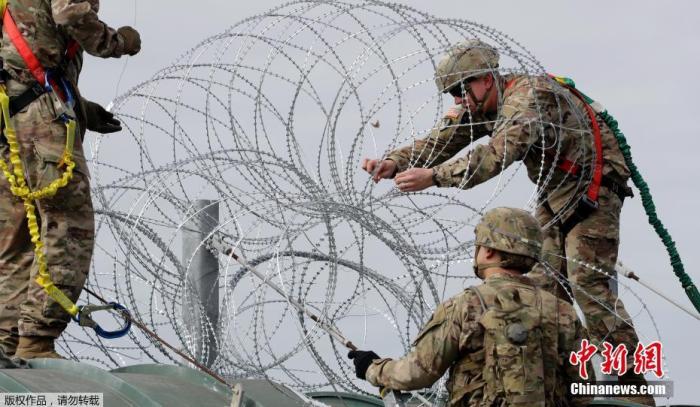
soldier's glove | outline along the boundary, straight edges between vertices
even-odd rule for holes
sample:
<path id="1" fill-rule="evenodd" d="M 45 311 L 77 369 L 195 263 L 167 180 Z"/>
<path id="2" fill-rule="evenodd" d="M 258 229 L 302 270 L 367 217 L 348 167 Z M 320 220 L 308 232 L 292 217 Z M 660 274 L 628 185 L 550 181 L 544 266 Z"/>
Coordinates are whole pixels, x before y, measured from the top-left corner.
<path id="1" fill-rule="evenodd" d="M 103 134 L 118 132 L 122 130 L 120 121 L 115 118 L 113 114 L 105 109 L 100 105 L 94 102 L 89 101 L 85 101 L 85 111 L 87 122 L 87 129 L 93 131 Z"/>
<path id="2" fill-rule="evenodd" d="M 132 56 L 136 54 L 140 51 L 141 47 L 141 43 L 140 34 L 133 28 L 129 26 L 124 26 L 117 30 L 118 33 L 122 38 L 124 42 L 124 46 L 123 53 Z"/>
<path id="3" fill-rule="evenodd" d="M 350 351 L 348 354 L 348 358 L 352 359 L 355 367 L 356 376 L 360 379 L 366 380 L 366 373 L 373 360 L 381 358 L 373 351 L 365 351 L 357 350 L 355 351 Z"/>

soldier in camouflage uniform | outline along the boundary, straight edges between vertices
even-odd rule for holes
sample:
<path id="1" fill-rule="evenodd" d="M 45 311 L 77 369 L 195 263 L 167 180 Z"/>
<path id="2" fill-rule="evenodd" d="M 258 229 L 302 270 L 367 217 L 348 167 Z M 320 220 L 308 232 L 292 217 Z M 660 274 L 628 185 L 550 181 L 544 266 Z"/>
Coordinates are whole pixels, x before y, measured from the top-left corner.
<path id="1" fill-rule="evenodd" d="M 136 54 L 140 49 L 139 33 L 129 26 L 114 30 L 98 19 L 99 0 L 9 0 L 7 7 L 31 49 L 45 69 L 53 69 L 68 82 L 77 95 L 78 104 L 68 112 L 76 118 L 80 137 L 76 137 L 74 151 L 75 170 L 72 180 L 53 197 L 36 202 L 41 238 L 44 243 L 49 272 L 54 283 L 73 301 L 77 300 L 87 277 L 94 244 L 94 222 L 89 183 L 89 175 L 82 148 L 82 139 L 86 129 L 105 133 L 121 130 L 120 123 L 99 105 L 80 98 L 77 86 L 83 60 L 82 51 L 102 58 Z M 26 359 L 37 357 L 59 357 L 54 348 L 54 341 L 67 326 L 69 315 L 34 282 L 38 271 L 28 230 L 26 214 L 22 201 L 11 193 L 7 180 L 0 175 L 0 347 L 7 354 Z M 57 117 L 57 112 L 49 94 L 45 93 L 14 115 L 13 119 L 28 184 L 34 190 L 42 188 L 58 177 L 63 171 L 61 159 L 66 141 L 66 127 Z M 18 96 L 34 84 L 35 80 L 8 35 L 3 35 L 0 45 L 0 56 L 3 60 L 7 92 L 11 98 Z M 79 44 L 81 50 L 72 58 L 66 58 L 66 49 L 71 38 Z M 3 159 L 8 163 L 9 149 L 3 138 L 0 149 Z"/>
<path id="2" fill-rule="evenodd" d="M 619 218 L 624 197 L 633 195 L 626 184 L 630 174 L 613 133 L 600 118 L 596 117 L 602 140 L 602 180 L 598 201 L 599 208 L 583 216 L 576 208 L 587 192 L 595 164 L 595 144 L 584 102 L 551 78 L 517 74 L 500 75 L 498 71 L 499 57 L 497 50 L 480 40 L 469 40 L 454 46 L 438 65 L 436 79 L 439 91 L 453 95 L 456 104 L 428 136 L 408 146 L 390 152 L 384 160 L 364 159 L 362 166 L 377 182 L 383 178 L 394 178 L 398 188 L 405 192 L 419 191 L 432 186 L 469 189 L 499 175 L 515 161 L 523 161 L 529 177 L 538 187 L 538 206 L 536 217 L 545 230 L 544 259 L 561 281 L 557 281 L 539 264 L 530 275 L 538 284 L 564 298 L 570 295 L 562 289 L 567 277 L 572 284 L 574 297 L 584 313 L 588 329 L 595 342 L 625 343 L 631 354 L 637 345 L 638 339 L 629 315 L 609 284 L 617 260 L 619 241 Z M 473 142 L 485 136 L 490 136 L 488 143 L 478 145 L 462 157 L 448 161 Z M 630 372 L 619 379 L 624 382 L 644 382 L 644 377 Z M 646 398 L 645 403 L 653 405 L 653 398 Z"/>
<path id="3" fill-rule="evenodd" d="M 534 406 L 586 405 L 591 399 L 570 397 L 569 387 L 572 382 L 585 382 L 579 378 L 578 368 L 568 363 L 568 355 L 580 347 L 580 341 L 586 337 L 586 332 L 571 305 L 537 286 L 522 274 L 531 270 L 541 253 L 542 232 L 536 219 L 521 209 L 497 208 L 487 212 L 476 227 L 474 271 L 485 283 L 466 290 L 438 306 L 430 320 L 418 335 L 409 354 L 397 360 L 379 358 L 373 351 L 353 351 L 348 355 L 354 359 L 357 375 L 376 386 L 396 390 L 417 390 L 431 385 L 449 369 L 448 388 L 451 406 L 511 405 Z M 588 365 L 589 380 L 594 380 L 593 372 Z"/>

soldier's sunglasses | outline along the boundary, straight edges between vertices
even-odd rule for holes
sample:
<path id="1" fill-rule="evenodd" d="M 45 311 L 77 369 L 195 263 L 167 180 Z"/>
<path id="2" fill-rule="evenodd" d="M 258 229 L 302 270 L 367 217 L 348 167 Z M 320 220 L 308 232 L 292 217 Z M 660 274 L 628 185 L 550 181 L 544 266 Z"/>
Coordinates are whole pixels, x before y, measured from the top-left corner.
<path id="1" fill-rule="evenodd" d="M 477 78 L 468 78 L 457 84 L 451 87 L 448 91 L 449 94 L 454 97 L 466 97 L 470 90 L 471 86 L 470 84 Z"/>

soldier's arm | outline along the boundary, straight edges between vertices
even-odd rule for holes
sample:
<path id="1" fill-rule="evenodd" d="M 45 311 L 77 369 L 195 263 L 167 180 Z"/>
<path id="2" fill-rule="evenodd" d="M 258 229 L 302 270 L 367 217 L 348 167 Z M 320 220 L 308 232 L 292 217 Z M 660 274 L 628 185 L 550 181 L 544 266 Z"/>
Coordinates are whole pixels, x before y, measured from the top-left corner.
<path id="1" fill-rule="evenodd" d="M 388 154 L 387 158 L 395 162 L 399 173 L 411 167 L 432 167 L 443 163 L 456 155 L 460 151 L 474 141 L 489 134 L 480 118 L 472 118 L 473 124 L 469 123 L 470 118 L 465 112 L 454 106 L 445 116 L 431 131 L 427 137 L 416 140 L 410 145 L 396 149 Z"/>
<path id="2" fill-rule="evenodd" d="M 119 57 L 123 55 L 125 45 L 124 38 L 115 30 L 99 19 L 97 15 L 97 1 L 64 0 L 51 0 L 52 15 L 55 22 L 65 28 L 70 36 L 77 41 L 86 52 L 92 55 L 100 57 Z M 94 9 L 91 3 L 95 4 Z"/>
<path id="3" fill-rule="evenodd" d="M 540 122 L 539 115 L 533 101 L 532 91 L 522 90 L 523 94 L 513 93 L 505 101 L 498 118 L 489 144 L 477 146 L 463 157 L 436 167 L 436 179 L 439 187 L 460 187 L 466 190 L 497 176 L 511 164 L 515 161 L 523 159 L 532 145 L 538 138 L 540 133 L 537 128 Z"/>
<path id="4" fill-rule="evenodd" d="M 395 390 L 415 390 L 428 387 L 440 378 L 449 367 L 459 356 L 459 343 L 461 328 L 457 309 L 451 299 L 437 308 L 433 316 L 415 340 L 413 349 L 405 357 L 396 360 L 388 359 L 375 360 L 366 373 L 366 380 L 375 386 L 389 388 Z"/>

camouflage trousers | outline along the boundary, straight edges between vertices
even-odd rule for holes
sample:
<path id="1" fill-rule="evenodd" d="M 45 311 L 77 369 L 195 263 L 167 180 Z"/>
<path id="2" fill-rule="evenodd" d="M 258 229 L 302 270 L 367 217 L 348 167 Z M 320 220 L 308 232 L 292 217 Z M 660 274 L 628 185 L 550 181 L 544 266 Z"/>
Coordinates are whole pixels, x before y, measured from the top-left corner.
<path id="1" fill-rule="evenodd" d="M 0 174 L 0 345 L 7 354 L 14 354 L 19 336 L 39 336 L 58 337 L 70 321 L 69 315 L 34 281 L 39 271 L 34 258 L 34 245 L 30 240 L 25 209 L 22 200 L 12 195 L 7 180 Z M 76 166 L 72 180 L 53 197 L 35 202 L 41 238 L 44 244 L 48 270 L 55 285 L 74 301 L 78 299 L 88 273 L 94 244 L 94 221 L 87 168 L 82 150 L 80 136 L 76 135 L 74 159 Z M 13 121 L 16 130 L 27 182 L 34 191 L 42 188 L 61 175 L 63 169 L 58 167 L 66 141 L 66 129 L 64 124 L 56 120 L 53 106 L 49 97 L 44 95 L 14 116 Z M 9 164 L 9 148 L 3 137 L 0 149 L 1 157 Z M 7 91 L 11 95 L 21 91 L 21 85 L 15 83 L 14 90 L 9 82 Z"/>
<path id="2" fill-rule="evenodd" d="M 562 225 L 561 221 L 556 222 L 544 231 L 543 257 L 549 265 L 564 281 L 559 283 L 545 273 L 543 266 L 538 264 L 528 275 L 546 290 L 562 298 L 570 300 L 568 291 L 572 292 L 576 302 L 584 314 L 587 327 L 592 342 L 598 344 L 607 341 L 615 346 L 625 344 L 631 356 L 636 348 L 638 340 L 631 318 L 621 301 L 610 285 L 617 260 L 619 244 L 619 225 L 622 202 L 620 198 L 605 187 L 601 187 L 599 202 L 600 208 L 578 223 L 565 235 L 561 232 Z M 541 225 L 548 225 L 555 217 L 550 207 L 546 203 L 538 208 L 536 216 Z M 629 373 L 620 381 L 633 380 L 643 380 L 643 376 Z M 564 287 L 567 277 L 571 287 Z"/>

